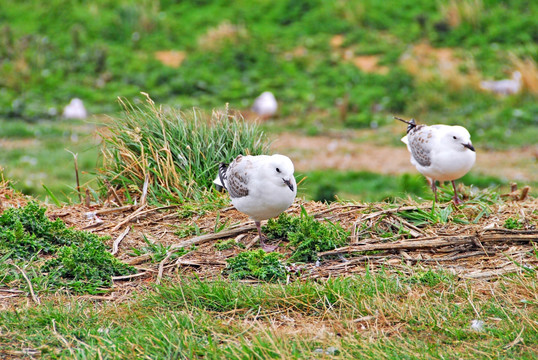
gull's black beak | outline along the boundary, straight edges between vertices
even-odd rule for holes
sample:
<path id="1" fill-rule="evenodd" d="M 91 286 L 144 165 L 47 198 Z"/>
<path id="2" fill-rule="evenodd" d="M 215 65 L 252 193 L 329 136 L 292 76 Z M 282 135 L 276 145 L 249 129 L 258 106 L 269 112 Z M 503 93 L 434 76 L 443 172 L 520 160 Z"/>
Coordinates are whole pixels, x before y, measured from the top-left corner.
<path id="1" fill-rule="evenodd" d="M 475 149 L 471 143 L 466 143 L 468 144 L 463 144 L 463 146 L 469 149 L 474 152 L 475 150 Z"/>
<path id="2" fill-rule="evenodd" d="M 294 191 L 294 187 L 290 180 L 282 179 L 285 184 L 289 187 L 291 191 Z"/>

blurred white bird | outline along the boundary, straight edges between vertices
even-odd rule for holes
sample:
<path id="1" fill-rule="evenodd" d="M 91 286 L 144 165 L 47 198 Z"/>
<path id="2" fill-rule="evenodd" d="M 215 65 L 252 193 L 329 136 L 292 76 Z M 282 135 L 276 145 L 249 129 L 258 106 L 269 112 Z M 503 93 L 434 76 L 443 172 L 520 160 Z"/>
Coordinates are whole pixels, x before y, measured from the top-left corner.
<path id="1" fill-rule="evenodd" d="M 251 109 L 253 112 L 257 113 L 260 117 L 268 118 L 276 114 L 278 107 L 277 101 L 272 92 L 266 91 L 256 98 Z"/>
<path id="2" fill-rule="evenodd" d="M 73 98 L 67 106 L 66 105 L 63 111 L 62 116 L 62 117 L 68 119 L 86 119 L 88 115 L 86 110 L 81 99 L 77 98 Z"/>
<path id="3" fill-rule="evenodd" d="M 261 231 L 261 221 L 277 216 L 292 204 L 296 196 L 297 190 L 296 181 L 294 177 L 294 167 L 292 161 L 284 155 L 275 154 L 271 156 L 264 155 L 254 156 L 244 156 L 240 155 L 229 165 L 221 163 L 219 167 L 220 182 L 229 193 L 232 203 L 238 211 L 245 213 L 255 222 L 260 240 L 261 247 L 266 251 L 272 251 L 277 247 L 265 244 Z"/>
<path id="4" fill-rule="evenodd" d="M 436 181 L 451 181 L 454 189 L 454 202 L 459 205 L 461 201 L 458 196 L 454 180 L 463 176 L 471 169 L 475 162 L 476 158 L 476 153 L 471 141 L 469 132 L 464 127 L 458 126 L 436 125 L 429 126 L 423 125 L 416 125 L 414 118 L 409 121 L 395 117 L 395 118 L 408 124 L 407 131 L 407 135 L 401 139 L 407 146 L 411 154 L 410 160 L 420 173 L 427 177 L 430 184 L 436 200 L 437 200 L 437 192 Z"/>
<path id="5" fill-rule="evenodd" d="M 515 94 L 520 92 L 522 87 L 522 74 L 518 71 L 513 71 L 511 79 L 505 79 L 496 81 L 488 80 L 480 82 L 480 87 L 485 90 L 501 95 L 506 95 Z"/>

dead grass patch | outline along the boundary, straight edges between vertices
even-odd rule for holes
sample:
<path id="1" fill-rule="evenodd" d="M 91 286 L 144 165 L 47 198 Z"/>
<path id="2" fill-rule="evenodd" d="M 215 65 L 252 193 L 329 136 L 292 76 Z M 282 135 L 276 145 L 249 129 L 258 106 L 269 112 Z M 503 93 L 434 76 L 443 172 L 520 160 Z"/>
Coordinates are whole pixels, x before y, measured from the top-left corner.
<path id="1" fill-rule="evenodd" d="M 167 51 L 158 51 L 154 53 L 155 58 L 165 65 L 174 68 L 179 68 L 184 60 L 186 59 L 186 53 L 182 51 L 176 51 L 171 50 Z"/>
<path id="2" fill-rule="evenodd" d="M 451 0 L 447 2 L 439 2 L 439 11 L 443 17 L 452 28 L 456 28 L 463 23 L 468 23 L 473 26 L 477 26 L 484 8 L 482 0 Z"/>
<path id="3" fill-rule="evenodd" d="M 351 59 L 352 63 L 358 68 L 364 72 L 369 73 L 376 73 L 380 74 L 385 75 L 389 72 L 389 67 L 378 64 L 379 60 L 379 56 L 375 55 L 364 55 L 362 56 L 356 56 Z"/>
<path id="4" fill-rule="evenodd" d="M 538 94 L 538 67 L 535 60 L 529 57 L 524 58 L 520 58 L 513 54 L 509 54 L 509 58 L 514 67 L 514 70 L 521 72 L 521 79 L 524 87 L 529 93 L 534 94 Z"/>
<path id="5" fill-rule="evenodd" d="M 387 66 L 379 65 L 380 56 L 376 55 L 354 55 L 354 47 L 342 47 L 345 41 L 345 37 L 341 34 L 336 34 L 328 42 L 336 55 L 345 61 L 350 62 L 363 72 L 368 73 L 375 73 L 385 75 L 391 70 Z"/>
<path id="6" fill-rule="evenodd" d="M 457 90 L 466 87 L 471 87 L 478 88 L 480 81 L 480 76 L 476 68 L 472 59 L 465 59 L 455 53 L 454 49 L 450 48 L 434 48 L 429 43 L 423 42 L 412 46 L 401 56 L 400 62 L 406 71 L 413 75 L 419 82 L 429 82 L 438 79 L 448 84 L 452 90 Z M 461 71 L 465 67 L 466 71 Z"/>
<path id="7" fill-rule="evenodd" d="M 224 21 L 217 26 L 209 29 L 207 32 L 198 38 L 198 44 L 202 49 L 209 50 L 218 50 L 223 46 L 227 46 L 231 43 L 236 43 L 248 36 L 248 32 L 244 26 L 232 24 L 228 21 Z"/>

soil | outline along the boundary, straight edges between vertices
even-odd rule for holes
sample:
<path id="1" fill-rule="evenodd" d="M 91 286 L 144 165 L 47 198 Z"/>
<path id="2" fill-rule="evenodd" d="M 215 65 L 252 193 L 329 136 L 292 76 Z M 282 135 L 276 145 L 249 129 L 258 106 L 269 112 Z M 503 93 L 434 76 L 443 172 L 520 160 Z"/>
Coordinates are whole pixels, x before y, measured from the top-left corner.
<path id="1" fill-rule="evenodd" d="M 376 145 L 370 141 L 360 142 L 354 141 L 352 136 L 346 135 L 346 137 L 325 135 L 317 136 L 309 136 L 288 132 L 278 134 L 272 144 L 271 152 L 287 154 L 293 161 L 297 171 L 303 172 L 314 170 L 332 169 L 339 170 L 367 171 L 393 175 L 405 173 L 416 173 L 416 169 L 411 165 L 409 152 L 404 144 L 398 147 L 383 145 Z M 538 177 L 538 145 L 521 148 L 501 151 L 485 150 L 478 150 L 476 163 L 471 171 L 478 174 L 495 176 L 513 181 L 536 181 Z M 361 138 L 360 133 L 356 132 L 356 138 Z"/>

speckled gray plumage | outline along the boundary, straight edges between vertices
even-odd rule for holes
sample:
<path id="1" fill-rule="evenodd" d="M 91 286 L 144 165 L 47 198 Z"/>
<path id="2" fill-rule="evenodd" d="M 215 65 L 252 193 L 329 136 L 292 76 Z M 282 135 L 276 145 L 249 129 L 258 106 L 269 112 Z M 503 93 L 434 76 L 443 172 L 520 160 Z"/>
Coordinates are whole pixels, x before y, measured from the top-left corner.
<path id="1" fill-rule="evenodd" d="M 432 136 L 432 130 L 424 125 L 419 125 L 409 130 L 408 136 L 409 147 L 411 151 L 413 158 L 422 166 L 431 166 Z"/>
<path id="2" fill-rule="evenodd" d="M 244 168 L 242 169 L 238 165 L 242 160 L 242 156 L 240 155 L 228 166 L 225 164 L 221 164 L 219 168 L 219 174 L 222 184 L 224 184 L 226 189 L 229 193 L 231 198 L 238 198 L 247 196 L 249 194 L 248 185 L 248 176 Z"/>

